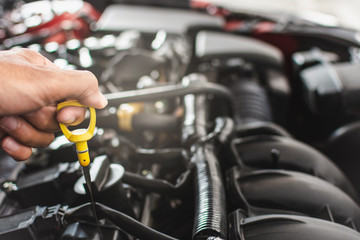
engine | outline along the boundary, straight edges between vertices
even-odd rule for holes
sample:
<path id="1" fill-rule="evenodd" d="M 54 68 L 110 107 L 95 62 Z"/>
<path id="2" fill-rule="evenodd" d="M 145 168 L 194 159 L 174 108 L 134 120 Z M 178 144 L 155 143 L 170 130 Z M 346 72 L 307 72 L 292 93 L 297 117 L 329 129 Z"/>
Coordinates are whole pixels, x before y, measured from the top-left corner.
<path id="1" fill-rule="evenodd" d="M 360 166 L 360 78 L 360 41 L 357 31 L 340 28 L 329 28 L 292 18 L 287 19 L 274 15 L 248 14 L 194 1 L 189 4 L 172 3 L 173 7 L 137 5 L 121 3 L 95 8 L 87 2 L 41 1 L 18 5 L 8 2 L 4 5 L 2 23 L 0 27 L 0 42 L 3 50 L 21 46 L 38 51 L 63 69 L 84 69 L 93 72 L 99 80 L 99 87 L 110 103 L 106 108 L 97 111 L 97 124 L 94 137 L 88 142 L 92 161 L 90 171 L 97 216 L 95 220 L 74 146 L 59 131 L 51 145 L 43 149 L 33 149 L 33 156 L 27 162 L 17 163 L 4 153 L 0 153 L 0 239 L 79 240 L 183 239 L 206 240 L 235 239 L 241 240 L 302 239 L 360 239 L 360 177 L 358 173 Z M 88 117 L 82 125 L 87 125 Z"/>

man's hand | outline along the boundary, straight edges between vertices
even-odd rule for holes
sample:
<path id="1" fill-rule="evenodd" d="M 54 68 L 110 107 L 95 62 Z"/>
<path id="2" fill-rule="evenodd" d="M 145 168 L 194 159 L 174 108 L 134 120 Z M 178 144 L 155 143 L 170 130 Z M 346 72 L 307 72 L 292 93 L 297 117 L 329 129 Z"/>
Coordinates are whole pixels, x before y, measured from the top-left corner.
<path id="1" fill-rule="evenodd" d="M 25 49 L 0 52 L 0 139 L 2 139 L 0 143 L 1 148 L 16 160 L 24 160 L 30 157 L 32 152 L 31 147 L 44 147 L 51 143 L 54 138 L 53 132 L 58 130 L 58 122 L 73 125 L 80 123 L 84 117 L 85 109 L 76 107 L 66 107 L 56 114 L 56 103 L 68 99 L 75 99 L 85 105 L 97 108 L 104 108 L 107 104 L 107 99 L 98 91 L 98 83 L 96 77 L 91 73 L 87 71 L 83 71 L 61 70 L 50 61 L 37 52 Z"/>

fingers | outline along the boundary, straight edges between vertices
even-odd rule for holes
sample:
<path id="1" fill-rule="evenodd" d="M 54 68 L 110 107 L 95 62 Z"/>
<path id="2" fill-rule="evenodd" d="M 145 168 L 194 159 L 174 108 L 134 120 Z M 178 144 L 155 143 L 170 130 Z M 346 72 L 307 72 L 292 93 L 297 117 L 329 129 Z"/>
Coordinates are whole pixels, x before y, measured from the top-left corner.
<path id="1" fill-rule="evenodd" d="M 0 127 L 0 140 L 4 138 L 6 134 Z"/>
<path id="2" fill-rule="evenodd" d="M 46 81 L 43 86 L 48 90 L 44 92 L 45 96 L 42 96 L 46 103 L 50 103 L 56 99 L 56 101 L 61 101 L 65 99 L 75 99 L 84 105 L 94 107 L 100 109 L 105 107 L 108 102 L 104 95 L 99 91 L 98 86 L 98 82 L 95 76 L 91 72 L 87 71 L 63 70 L 51 71 L 49 78 L 54 80 L 52 81 Z"/>
<path id="3" fill-rule="evenodd" d="M 1 140 L 0 145 L 3 150 L 9 155 L 13 158 L 18 161 L 22 161 L 27 159 L 31 156 L 32 152 L 32 150 L 30 147 L 26 146 L 23 145 L 19 143 L 11 137 L 9 136 L 8 136 Z"/>
<path id="4" fill-rule="evenodd" d="M 24 119 L 37 129 L 42 131 L 49 132 L 54 132 L 58 130 L 59 128 L 58 124 L 56 121 L 55 115 L 56 111 L 56 107 L 55 105 L 51 105 L 42 108 L 36 111 L 29 114 L 24 115 Z"/>
<path id="5" fill-rule="evenodd" d="M 0 83 L 0 115 L 20 115 L 29 113 L 37 110 L 45 106 L 57 103 L 66 99 L 74 99 L 85 105 L 97 108 L 104 108 L 107 104 L 107 100 L 100 92 L 98 88 L 98 82 L 95 76 L 91 73 L 87 71 L 67 70 L 61 70 L 39 53 L 29 50 L 21 50 L 16 54 L 10 51 L 0 52 Z"/>
<path id="6" fill-rule="evenodd" d="M 31 148 L 18 143 L 12 138 L 6 135 L 5 131 L 0 128 L 0 148 L 1 148 L 9 155 L 16 160 L 20 161 L 28 159 L 31 155 L 32 154 L 32 150 Z"/>
<path id="7" fill-rule="evenodd" d="M 22 160 L 28 158 L 31 154 L 31 147 L 44 147 L 51 143 L 54 138 L 53 132 L 59 129 L 57 121 L 71 125 L 76 125 L 83 121 L 85 109 L 73 107 L 68 107 L 63 109 L 56 115 L 56 103 L 69 99 L 74 99 L 85 105 L 97 108 L 104 108 L 107 104 L 107 100 L 100 92 L 98 88 L 98 82 L 95 76 L 91 73 L 87 71 L 67 71 L 59 69 L 57 66 L 37 52 L 26 49 L 21 49 L 0 52 L 0 133 L 0 147 L 15 159 Z"/>
<path id="8" fill-rule="evenodd" d="M 55 105 L 50 105 L 52 106 L 47 106 L 40 109 L 32 113 L 24 115 L 24 119 L 37 129 L 42 131 L 51 133 L 59 130 L 59 122 L 69 125 L 77 125 L 81 123 L 84 119 L 86 109 L 79 107 L 66 107 L 62 109 L 57 113 L 56 112 L 57 110 Z"/>
<path id="9" fill-rule="evenodd" d="M 26 121 L 20 117 L 14 116 L 8 117 L 2 117 L 0 120 L 0 127 L 13 139 L 17 142 L 23 145 L 30 147 L 46 147 L 52 142 L 54 138 L 54 134 L 40 131 L 36 129 L 30 124 Z"/>
<path id="10" fill-rule="evenodd" d="M 20 49 L 15 49 L 9 50 L 7 51 L 9 55 L 15 55 L 25 62 L 23 63 L 28 63 L 36 65 L 43 66 L 45 65 L 51 68 L 55 69 L 59 69 L 57 66 L 38 52 L 36 52 L 36 51 L 24 48 L 18 48 Z"/>
<path id="11" fill-rule="evenodd" d="M 59 126 L 55 116 L 56 106 L 47 106 L 33 113 L 24 116 L 24 119 L 20 117 L 9 116 L 0 118 L 0 147 L 13 158 L 20 161 L 28 159 L 31 155 L 32 151 L 31 147 L 44 147 L 50 144 L 54 138 L 53 132 L 58 130 Z M 57 116 L 59 122 L 71 125 L 76 125 L 80 123 L 84 120 L 85 112 L 85 108 L 75 107 L 68 107 L 61 109 Z"/>
<path id="12" fill-rule="evenodd" d="M 57 121 L 68 125 L 77 125 L 81 123 L 84 120 L 86 109 L 82 107 L 73 107 L 69 106 L 62 109 L 57 113 Z"/>

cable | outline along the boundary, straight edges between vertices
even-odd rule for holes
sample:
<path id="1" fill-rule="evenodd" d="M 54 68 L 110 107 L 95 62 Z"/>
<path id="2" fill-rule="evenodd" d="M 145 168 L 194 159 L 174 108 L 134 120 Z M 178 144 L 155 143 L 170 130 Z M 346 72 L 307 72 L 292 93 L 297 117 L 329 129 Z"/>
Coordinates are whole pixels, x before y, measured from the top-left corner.
<path id="1" fill-rule="evenodd" d="M 136 238 L 150 240 L 148 239 L 165 240 L 175 240 L 177 239 L 157 231 L 147 226 L 125 214 L 121 212 L 117 211 L 99 203 L 95 203 L 97 213 L 100 218 L 106 218 L 110 220 L 114 224 L 129 234 L 135 236 Z M 66 211 L 64 220 L 65 224 L 70 222 L 79 221 L 88 221 L 92 215 L 91 204 L 87 203 L 78 207 L 70 209 Z"/>
<path id="2" fill-rule="evenodd" d="M 185 190 L 186 186 L 189 186 L 191 175 L 191 169 L 190 169 L 183 173 L 180 180 L 176 185 L 174 185 L 169 182 L 165 180 L 159 179 L 149 179 L 145 177 L 140 176 L 140 175 L 128 172 L 125 172 L 122 180 L 125 184 L 126 183 L 135 187 L 141 188 L 147 191 L 155 192 L 173 196 L 181 196 L 188 191 Z"/>

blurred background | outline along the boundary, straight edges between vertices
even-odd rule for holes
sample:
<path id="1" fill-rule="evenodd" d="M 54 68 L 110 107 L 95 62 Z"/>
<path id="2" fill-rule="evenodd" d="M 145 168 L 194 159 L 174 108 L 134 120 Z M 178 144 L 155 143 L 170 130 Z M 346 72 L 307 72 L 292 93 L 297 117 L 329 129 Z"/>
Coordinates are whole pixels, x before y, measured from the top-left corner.
<path id="1" fill-rule="evenodd" d="M 360 29 L 360 1 L 354 0 L 270 0 L 272 1 L 264 0 L 243 0 L 239 1 L 227 0 L 212 0 L 212 2 L 230 7 L 237 7 L 242 10 L 259 11 L 267 11 L 283 13 L 292 13 L 307 19 L 326 25 L 334 26 L 339 25 L 352 28 Z"/>

